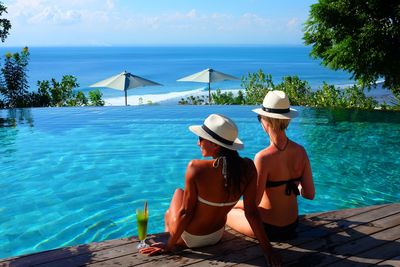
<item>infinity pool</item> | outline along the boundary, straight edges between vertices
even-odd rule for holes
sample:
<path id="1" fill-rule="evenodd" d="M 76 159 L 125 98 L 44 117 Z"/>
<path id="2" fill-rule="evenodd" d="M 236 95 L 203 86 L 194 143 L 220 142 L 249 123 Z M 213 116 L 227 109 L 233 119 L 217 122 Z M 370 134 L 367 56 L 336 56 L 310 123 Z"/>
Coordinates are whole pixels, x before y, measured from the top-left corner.
<path id="1" fill-rule="evenodd" d="M 150 210 L 149 233 L 163 232 L 163 217 L 175 188 L 183 186 L 185 169 L 189 159 L 201 157 L 195 136 L 187 129 L 190 124 L 201 124 L 210 113 L 221 113 L 229 116 L 237 122 L 245 148 L 240 155 L 253 158 L 255 153 L 267 145 L 269 141 L 249 106 L 160 106 L 25 109 L 19 110 L 0 110 L 0 257 L 6 257 L 84 243 L 137 235 L 134 213 L 136 207 L 141 206 L 144 200 L 148 200 Z M 315 200 L 309 201 L 299 198 L 300 213 L 306 213 L 356 207 L 400 201 L 400 114 L 387 112 L 350 112 L 303 108 L 299 107 L 300 116 L 293 120 L 288 130 L 288 136 L 305 147 L 311 160 L 317 192 Z"/>

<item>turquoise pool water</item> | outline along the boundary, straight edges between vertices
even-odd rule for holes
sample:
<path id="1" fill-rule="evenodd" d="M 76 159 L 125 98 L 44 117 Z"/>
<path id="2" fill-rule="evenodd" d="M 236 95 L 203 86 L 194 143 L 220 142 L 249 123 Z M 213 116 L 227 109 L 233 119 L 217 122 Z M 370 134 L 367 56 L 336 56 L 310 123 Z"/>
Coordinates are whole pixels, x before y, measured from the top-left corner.
<path id="1" fill-rule="evenodd" d="M 149 202 L 150 213 L 149 232 L 154 233 L 163 231 L 163 216 L 175 188 L 182 187 L 186 165 L 190 159 L 201 157 L 195 136 L 187 130 L 189 125 L 202 123 L 205 117 L 211 113 L 220 113 L 230 116 L 237 122 L 245 148 L 241 155 L 252 158 L 256 152 L 268 144 L 268 138 L 263 132 L 250 106 L 133 106 L 128 107 L 58 108 L 11 110 L 0 110 L 0 257 L 6 257 L 71 245 L 135 235 L 136 231 L 134 211 L 146 198 Z M 321 109 L 298 108 L 301 116 L 293 120 L 287 133 L 290 138 L 304 145 L 309 154 L 313 170 L 317 193 L 315 200 L 309 201 L 299 198 L 301 213 L 305 213 L 347 208 L 400 201 L 400 114 L 387 112 L 354 112 L 332 111 Z"/>

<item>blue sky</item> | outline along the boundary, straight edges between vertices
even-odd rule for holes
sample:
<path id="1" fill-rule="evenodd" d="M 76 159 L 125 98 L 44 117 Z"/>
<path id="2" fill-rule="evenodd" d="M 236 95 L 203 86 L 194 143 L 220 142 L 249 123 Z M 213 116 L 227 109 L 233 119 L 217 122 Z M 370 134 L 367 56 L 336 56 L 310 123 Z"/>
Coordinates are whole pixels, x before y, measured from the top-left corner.
<path id="1" fill-rule="evenodd" d="M 143 45 L 216 45 L 239 44 L 275 45 L 279 44 L 296 45 L 302 44 L 302 33 L 303 23 L 307 20 L 310 5 L 318 1 L 297 0 L 181 0 L 49 0 L 2 0 L 8 9 L 8 13 L 3 16 L 11 20 L 12 28 L 10 35 L 2 46 L 116 46 Z"/>

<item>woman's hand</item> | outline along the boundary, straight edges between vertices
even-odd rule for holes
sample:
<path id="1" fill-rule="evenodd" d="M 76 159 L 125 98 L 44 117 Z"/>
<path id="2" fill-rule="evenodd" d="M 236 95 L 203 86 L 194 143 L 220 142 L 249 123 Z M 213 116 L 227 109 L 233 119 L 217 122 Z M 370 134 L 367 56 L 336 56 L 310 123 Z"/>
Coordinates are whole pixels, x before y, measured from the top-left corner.
<path id="1" fill-rule="evenodd" d="M 160 242 L 152 244 L 150 247 L 144 248 L 139 250 L 140 253 L 143 254 L 150 256 L 153 256 L 161 254 L 169 251 L 164 243 Z"/>
<path id="2" fill-rule="evenodd" d="M 282 266 L 282 260 L 281 256 L 277 253 L 276 253 L 271 250 L 268 254 L 264 254 L 265 259 L 269 266 L 273 267 L 277 266 L 276 267 Z"/>

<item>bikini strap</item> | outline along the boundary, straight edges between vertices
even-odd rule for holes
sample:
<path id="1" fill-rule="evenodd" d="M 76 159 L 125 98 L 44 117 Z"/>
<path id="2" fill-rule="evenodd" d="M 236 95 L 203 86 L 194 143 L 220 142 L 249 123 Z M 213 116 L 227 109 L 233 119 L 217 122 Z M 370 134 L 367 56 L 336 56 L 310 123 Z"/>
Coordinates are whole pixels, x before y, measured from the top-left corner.
<path id="1" fill-rule="evenodd" d="M 267 187 L 277 187 L 286 184 L 285 193 L 285 194 L 289 196 L 292 192 L 297 196 L 298 195 L 300 195 L 300 193 L 297 186 L 295 182 L 297 182 L 301 181 L 302 177 L 297 177 L 299 178 L 288 179 L 290 180 L 278 181 L 267 181 L 266 186 Z"/>
<path id="2" fill-rule="evenodd" d="M 211 202 L 202 198 L 199 195 L 198 197 L 198 201 L 204 204 L 206 204 L 210 206 L 220 207 L 231 206 L 235 205 L 238 201 L 237 199 L 237 201 L 222 203 Z"/>

